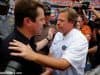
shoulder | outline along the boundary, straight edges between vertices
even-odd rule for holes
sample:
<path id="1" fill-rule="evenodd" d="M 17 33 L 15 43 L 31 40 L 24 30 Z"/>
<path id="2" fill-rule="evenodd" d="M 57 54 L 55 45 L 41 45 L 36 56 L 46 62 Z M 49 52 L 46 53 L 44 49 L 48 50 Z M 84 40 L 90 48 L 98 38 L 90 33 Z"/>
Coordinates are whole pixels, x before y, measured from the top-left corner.
<path id="1" fill-rule="evenodd" d="M 2 40 L 2 44 L 7 45 L 13 38 L 14 40 L 15 35 L 16 34 L 12 33 L 11 34 L 6 37 L 6 38 Z"/>
<path id="2" fill-rule="evenodd" d="M 61 36 L 62 36 L 62 33 L 61 32 L 57 32 L 55 35 L 56 37 Z"/>
<path id="3" fill-rule="evenodd" d="M 78 42 L 79 41 L 83 42 L 81 41 L 85 42 L 88 42 L 85 36 L 80 30 L 74 29 L 72 33 L 72 39 Z"/>
<path id="4" fill-rule="evenodd" d="M 58 41 L 64 39 L 63 38 L 63 34 L 59 32 L 58 31 L 55 35 L 54 40 L 57 40 L 55 41 L 59 40 Z"/>

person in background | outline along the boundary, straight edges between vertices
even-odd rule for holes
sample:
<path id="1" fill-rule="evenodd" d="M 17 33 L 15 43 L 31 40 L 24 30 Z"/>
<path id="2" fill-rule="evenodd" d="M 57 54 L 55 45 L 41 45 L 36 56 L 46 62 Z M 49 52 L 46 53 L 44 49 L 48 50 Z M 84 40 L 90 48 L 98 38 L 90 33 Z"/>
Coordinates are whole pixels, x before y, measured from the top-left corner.
<path id="1" fill-rule="evenodd" d="M 95 9 L 94 5 L 90 5 L 89 8 L 90 11 L 94 13 L 92 14 L 96 14 L 94 15 L 98 18 L 100 18 L 100 13 L 96 10 Z"/>
<path id="2" fill-rule="evenodd" d="M 96 28 L 96 43 L 97 49 L 96 47 L 96 52 L 91 54 L 90 63 L 91 61 L 91 67 L 92 65 L 91 70 L 87 71 L 85 75 L 99 75 L 100 73 L 100 59 L 99 61 L 100 55 L 100 19 L 98 19 L 94 21 L 97 23 L 94 25 L 98 26 Z"/>
<path id="3" fill-rule="evenodd" d="M 78 15 L 77 21 L 75 27 L 81 31 L 86 37 L 88 40 L 89 42 L 91 39 L 92 32 L 90 27 L 86 24 L 85 25 L 84 16 Z"/>
<path id="4" fill-rule="evenodd" d="M 55 74 L 60 75 L 84 75 L 84 71 L 86 60 L 86 58 L 88 50 L 88 42 L 86 38 L 79 30 L 75 29 L 74 30 L 74 25 L 76 21 L 77 17 L 77 14 L 74 9 L 70 8 L 69 8 L 62 10 L 59 15 L 57 21 L 57 25 L 58 31 L 62 33 L 63 35 L 63 39 L 61 38 L 62 39 L 58 42 L 56 41 L 52 44 L 50 52 L 51 51 L 53 53 L 54 57 L 47 56 L 42 54 L 37 53 L 34 51 L 33 51 L 31 47 L 24 44 L 23 43 L 16 40 L 12 40 L 14 41 L 9 43 L 11 45 L 8 48 L 14 51 L 19 51 L 19 53 L 17 52 L 12 52 L 11 55 L 13 56 L 24 57 L 22 58 L 27 59 L 29 60 L 40 64 L 43 65 L 56 69 L 57 69 L 57 73 Z M 55 37 L 54 39 L 56 39 Z"/>
<path id="5" fill-rule="evenodd" d="M 15 5 L 13 4 L 15 4 L 15 0 L 0 0 L 0 5 L 4 4 L 2 8 L 2 6 L 0 6 L 0 13 L 6 13 L 1 15 L 0 16 L 0 30 L 2 34 L 2 39 L 5 39 L 14 29 L 14 9 Z M 3 2 L 3 3 L 2 4 L 2 2 Z"/>

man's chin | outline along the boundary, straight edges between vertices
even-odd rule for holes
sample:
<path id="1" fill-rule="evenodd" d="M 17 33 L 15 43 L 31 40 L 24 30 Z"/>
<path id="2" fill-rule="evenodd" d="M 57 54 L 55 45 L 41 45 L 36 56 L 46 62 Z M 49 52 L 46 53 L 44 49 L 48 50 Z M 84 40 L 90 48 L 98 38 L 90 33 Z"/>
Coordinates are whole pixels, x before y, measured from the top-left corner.
<path id="1" fill-rule="evenodd" d="M 41 35 L 41 32 L 39 32 L 34 35 Z"/>
<path id="2" fill-rule="evenodd" d="M 57 30 L 57 31 L 62 33 L 62 30 Z"/>

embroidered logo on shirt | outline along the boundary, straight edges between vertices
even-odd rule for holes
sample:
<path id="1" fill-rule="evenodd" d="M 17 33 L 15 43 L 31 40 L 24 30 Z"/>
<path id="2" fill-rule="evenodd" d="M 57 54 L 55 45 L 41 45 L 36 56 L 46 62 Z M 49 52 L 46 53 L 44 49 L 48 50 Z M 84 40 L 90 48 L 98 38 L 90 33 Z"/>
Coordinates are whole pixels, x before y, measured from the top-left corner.
<path id="1" fill-rule="evenodd" d="M 67 46 L 66 48 L 66 45 L 63 45 L 62 48 L 62 50 L 66 50 Z"/>

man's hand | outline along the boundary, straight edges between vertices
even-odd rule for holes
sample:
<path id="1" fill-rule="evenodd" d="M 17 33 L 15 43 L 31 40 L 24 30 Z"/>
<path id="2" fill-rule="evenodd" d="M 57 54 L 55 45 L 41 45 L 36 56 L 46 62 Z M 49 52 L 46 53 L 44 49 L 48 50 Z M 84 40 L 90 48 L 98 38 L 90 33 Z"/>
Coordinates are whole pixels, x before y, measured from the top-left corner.
<path id="1" fill-rule="evenodd" d="M 10 45 L 8 48 L 14 51 L 19 51 L 17 52 L 12 52 L 11 55 L 15 56 L 19 56 L 29 60 L 33 60 L 31 58 L 33 57 L 35 53 L 29 45 L 26 45 L 16 40 L 12 40 L 14 41 L 9 43 Z"/>
<path id="2" fill-rule="evenodd" d="M 94 5 L 92 4 L 90 5 L 89 6 L 89 11 L 91 11 L 95 10 Z"/>
<path id="3" fill-rule="evenodd" d="M 54 35 L 56 32 L 57 31 L 53 28 L 50 28 L 48 32 L 47 38 L 50 40 L 52 40 Z"/>
<path id="4" fill-rule="evenodd" d="M 45 72 L 44 72 L 40 75 L 52 75 L 52 73 L 53 69 L 49 68 L 46 68 Z"/>
<path id="5" fill-rule="evenodd" d="M 89 11 L 93 12 L 96 16 L 98 18 L 100 18 L 100 12 L 99 12 L 96 10 L 95 9 L 94 5 L 92 3 L 89 7 Z"/>

